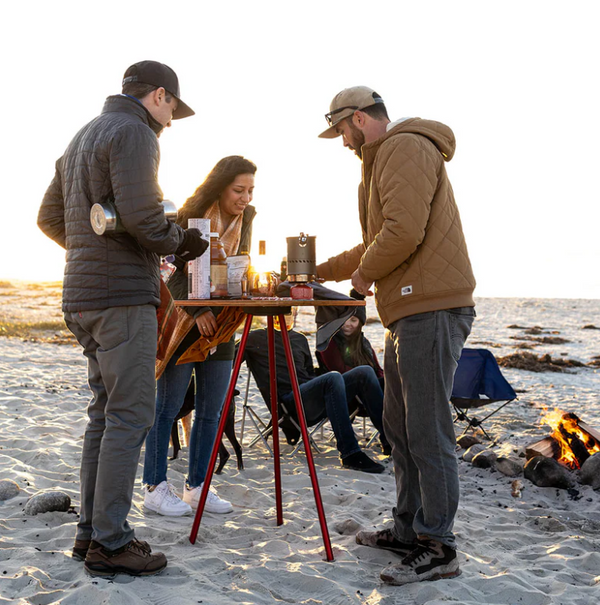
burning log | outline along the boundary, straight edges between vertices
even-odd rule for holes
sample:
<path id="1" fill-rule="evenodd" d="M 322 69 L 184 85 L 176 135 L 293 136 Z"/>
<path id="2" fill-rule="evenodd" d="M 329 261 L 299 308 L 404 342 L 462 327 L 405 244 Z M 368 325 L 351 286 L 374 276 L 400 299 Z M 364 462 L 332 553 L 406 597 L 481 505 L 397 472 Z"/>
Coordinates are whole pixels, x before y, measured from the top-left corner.
<path id="1" fill-rule="evenodd" d="M 578 419 L 578 426 L 598 443 L 600 443 L 600 432 L 596 430 L 591 427 L 586 423 Z M 573 416 L 577 417 L 573 413 Z"/>
<path id="2" fill-rule="evenodd" d="M 557 459 L 560 453 L 560 447 L 557 441 L 552 436 L 548 436 L 526 447 L 525 452 L 527 461 L 528 460 L 536 456 L 543 456 Z"/>
<path id="3" fill-rule="evenodd" d="M 600 432 L 593 429 L 583 422 L 574 413 L 566 413 L 556 410 L 547 414 L 542 418 L 542 422 L 547 424 L 554 430 L 551 435 L 527 447 L 526 452 L 527 460 L 539 455 L 552 458 L 571 469 L 579 469 L 584 462 L 592 455 L 600 451 Z"/>
<path id="4" fill-rule="evenodd" d="M 567 443 L 576 459 L 577 468 L 581 468 L 581 466 L 590 455 L 583 441 L 574 433 L 568 431 L 563 424 L 558 429 L 565 442 Z"/>

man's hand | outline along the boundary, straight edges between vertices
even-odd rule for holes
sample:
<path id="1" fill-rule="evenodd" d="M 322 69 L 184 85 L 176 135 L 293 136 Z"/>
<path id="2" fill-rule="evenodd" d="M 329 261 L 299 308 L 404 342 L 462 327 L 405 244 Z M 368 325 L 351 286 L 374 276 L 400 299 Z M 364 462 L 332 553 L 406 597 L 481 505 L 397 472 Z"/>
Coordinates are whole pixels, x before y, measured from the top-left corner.
<path id="1" fill-rule="evenodd" d="M 374 281 L 367 282 L 360 276 L 358 268 L 351 276 L 351 282 L 353 287 L 361 294 L 365 296 L 371 296 L 374 294 L 370 289 Z"/>
<path id="2" fill-rule="evenodd" d="M 201 336 L 206 337 L 210 337 L 214 335 L 217 329 L 217 324 L 216 319 L 212 311 L 209 310 L 196 317 L 195 321 Z"/>
<path id="3" fill-rule="evenodd" d="M 180 246 L 175 253 L 176 255 L 180 257 L 186 262 L 193 260 L 203 254 L 208 247 L 209 243 L 202 238 L 199 230 L 195 228 L 190 228 L 184 231 L 184 238 Z"/>
<path id="4" fill-rule="evenodd" d="M 322 283 L 326 281 L 323 277 L 320 276 L 320 272 L 319 269 L 321 265 L 317 265 L 316 268 L 316 272 L 315 281 Z"/>

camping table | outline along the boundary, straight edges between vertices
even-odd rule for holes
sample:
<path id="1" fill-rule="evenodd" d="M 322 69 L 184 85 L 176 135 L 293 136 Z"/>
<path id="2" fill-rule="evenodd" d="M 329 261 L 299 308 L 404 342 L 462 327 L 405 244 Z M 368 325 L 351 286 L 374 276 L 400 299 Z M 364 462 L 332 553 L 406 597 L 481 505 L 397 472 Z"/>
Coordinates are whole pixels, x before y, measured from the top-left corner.
<path id="1" fill-rule="evenodd" d="M 296 300 L 291 298 L 269 299 L 221 299 L 203 300 L 195 299 L 174 301 L 177 306 L 230 306 L 241 307 L 247 315 L 238 351 L 235 360 L 212 452 L 190 536 L 190 543 L 195 543 L 215 467 L 219 447 L 244 355 L 246 344 L 254 316 L 267 316 L 271 410 L 273 427 L 278 427 L 277 390 L 274 338 L 274 324 L 273 317 L 278 317 L 280 326 L 285 326 L 285 315 L 291 313 L 291 307 L 306 306 L 365 306 L 365 302 L 360 300 Z M 281 332 L 300 427 L 325 548 L 327 560 L 332 562 L 334 559 L 320 491 L 310 445 L 310 441 L 288 334 L 284 328 Z M 278 431 L 273 430 L 274 473 L 276 496 L 276 514 L 278 526 L 283 524 L 279 439 Z"/>

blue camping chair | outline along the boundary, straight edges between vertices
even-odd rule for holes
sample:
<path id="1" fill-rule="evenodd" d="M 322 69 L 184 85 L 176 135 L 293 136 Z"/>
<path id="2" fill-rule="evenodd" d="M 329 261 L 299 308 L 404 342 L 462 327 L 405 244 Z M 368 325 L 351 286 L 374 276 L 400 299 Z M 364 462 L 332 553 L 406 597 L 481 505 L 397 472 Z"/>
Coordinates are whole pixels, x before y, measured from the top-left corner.
<path id="1" fill-rule="evenodd" d="M 485 435 L 492 441 L 490 436 L 481 424 L 517 398 L 515 391 L 502 374 L 494 357 L 491 352 L 485 349 L 476 349 L 464 348 L 455 374 L 451 402 L 456 413 L 455 422 L 462 421 L 467 422 L 467 426 L 461 436 L 471 429 L 480 428 Z M 500 402 L 505 402 L 481 419 L 474 416 L 470 417 L 467 411 Z"/>

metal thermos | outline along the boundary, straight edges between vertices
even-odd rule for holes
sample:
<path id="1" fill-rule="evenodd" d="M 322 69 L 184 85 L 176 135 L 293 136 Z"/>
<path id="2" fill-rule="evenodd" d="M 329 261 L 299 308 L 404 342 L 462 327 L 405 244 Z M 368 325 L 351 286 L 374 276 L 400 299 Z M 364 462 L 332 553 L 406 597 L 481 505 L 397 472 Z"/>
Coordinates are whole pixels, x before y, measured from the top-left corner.
<path id="1" fill-rule="evenodd" d="M 287 237 L 287 281 L 294 283 L 307 283 L 315 280 L 316 274 L 316 236 L 308 236 L 301 232 L 299 237 Z"/>
<path id="2" fill-rule="evenodd" d="M 112 202 L 107 202 L 103 203 L 97 203 L 92 206 L 90 213 L 90 222 L 93 229 L 96 234 L 101 235 L 111 233 L 111 234 L 124 232 L 125 230 L 122 225 L 118 212 L 115 206 Z M 163 200 L 161 203 L 164 209 L 165 215 L 168 220 L 173 222 L 177 220 L 178 211 L 176 206 L 171 200 Z"/>

